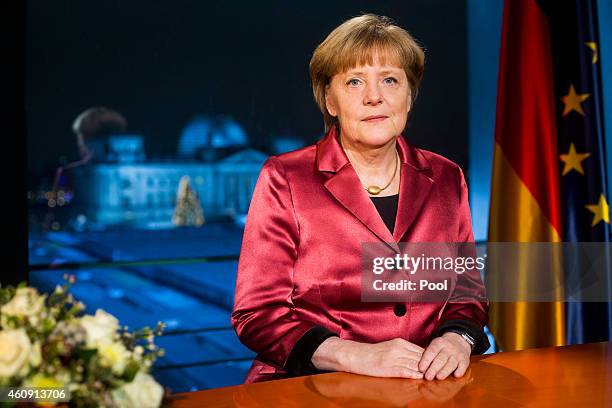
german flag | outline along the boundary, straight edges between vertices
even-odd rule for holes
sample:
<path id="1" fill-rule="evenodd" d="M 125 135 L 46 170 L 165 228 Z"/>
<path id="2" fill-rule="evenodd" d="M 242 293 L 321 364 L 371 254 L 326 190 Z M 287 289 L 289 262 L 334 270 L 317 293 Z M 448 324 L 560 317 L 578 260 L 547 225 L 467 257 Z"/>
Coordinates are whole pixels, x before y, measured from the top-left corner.
<path id="1" fill-rule="evenodd" d="M 505 0 L 500 60 L 489 232 L 489 242 L 610 242 L 610 232 L 601 93 L 601 75 L 598 57 L 597 9 L 595 0 Z M 610 303 L 566 303 L 560 302 L 518 302 L 492 303 L 490 328 L 502 350 L 518 350 L 530 348 L 609 339 Z M 519 287 L 527 288 L 533 278 L 528 269 L 517 272 Z M 560 268 L 555 279 L 562 282 L 568 278 Z"/>

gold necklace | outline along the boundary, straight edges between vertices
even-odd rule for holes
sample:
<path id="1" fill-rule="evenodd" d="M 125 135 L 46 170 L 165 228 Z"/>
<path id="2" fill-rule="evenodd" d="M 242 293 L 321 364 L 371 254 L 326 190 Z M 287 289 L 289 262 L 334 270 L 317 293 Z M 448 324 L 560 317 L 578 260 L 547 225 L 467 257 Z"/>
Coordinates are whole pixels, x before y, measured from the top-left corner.
<path id="1" fill-rule="evenodd" d="M 377 195 L 381 192 L 388 188 L 394 179 L 397 172 L 398 164 L 399 160 L 399 156 L 396 150 L 396 158 L 394 171 L 392 176 L 388 183 L 383 187 L 380 187 L 376 185 L 371 185 L 367 187 L 364 187 L 367 192 L 371 195 Z"/>

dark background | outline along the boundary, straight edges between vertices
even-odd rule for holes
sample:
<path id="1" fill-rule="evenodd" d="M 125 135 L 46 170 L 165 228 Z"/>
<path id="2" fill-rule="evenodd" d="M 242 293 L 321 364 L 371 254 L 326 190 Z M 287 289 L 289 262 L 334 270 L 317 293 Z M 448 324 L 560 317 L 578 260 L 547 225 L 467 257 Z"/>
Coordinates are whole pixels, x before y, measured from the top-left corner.
<path id="1" fill-rule="evenodd" d="M 418 146 L 443 154 L 467 168 L 467 61 L 465 1 L 451 0 L 260 2 L 202 1 L 32 0 L 27 2 L 25 92 L 28 144 L 29 189 L 36 189 L 44 179 L 49 180 L 60 162 L 77 159 L 75 136 L 71 130 L 72 121 L 83 110 L 94 105 L 104 105 L 120 111 L 128 120 L 129 130 L 142 133 L 149 158 L 172 157 L 182 128 L 195 114 L 230 115 L 244 128 L 253 146 L 266 152 L 274 136 L 295 136 L 311 144 L 323 134 L 322 116 L 313 101 L 308 71 L 308 63 L 313 50 L 333 28 L 346 19 L 366 11 L 387 15 L 414 35 L 427 48 L 425 77 L 406 136 Z"/>
<path id="2" fill-rule="evenodd" d="M 0 161 L 2 168 L 4 192 L 2 226 L 2 240 L 5 244 L 0 246 L 0 256 L 3 261 L 0 277 L 0 284 L 15 284 L 27 280 L 28 251 L 26 189 L 28 171 L 26 157 L 28 156 L 26 142 L 26 116 L 24 107 L 25 61 L 26 5 L 22 2 L 5 3 L 0 18 L 3 33 L 2 40 L 4 53 L 3 57 L 6 62 L 3 66 L 5 85 L 2 96 L 5 101 L 3 112 L 4 133 L 1 138 L 0 152 L 4 153 Z"/>

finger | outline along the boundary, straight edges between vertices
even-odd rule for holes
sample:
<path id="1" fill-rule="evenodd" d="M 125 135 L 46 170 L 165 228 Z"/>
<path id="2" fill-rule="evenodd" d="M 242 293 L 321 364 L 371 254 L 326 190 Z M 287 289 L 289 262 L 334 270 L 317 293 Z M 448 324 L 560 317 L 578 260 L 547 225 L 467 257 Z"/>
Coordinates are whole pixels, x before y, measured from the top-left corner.
<path id="1" fill-rule="evenodd" d="M 468 359 L 461 359 L 458 364 L 458 366 L 456 370 L 455 369 L 454 377 L 459 378 L 463 376 L 467 370 L 468 366 L 469 368 L 470 360 Z"/>
<path id="2" fill-rule="evenodd" d="M 419 360 L 420 360 L 425 350 L 422 349 L 420 350 L 413 348 L 403 347 L 405 348 L 401 348 L 401 352 L 405 353 L 409 355 L 416 356 L 418 361 Z"/>
<path id="3" fill-rule="evenodd" d="M 415 371 L 420 372 L 418 366 L 419 360 L 414 358 L 406 357 L 400 357 L 395 360 L 396 364 L 397 365 L 404 366 L 410 369 Z"/>
<path id="4" fill-rule="evenodd" d="M 408 351 L 413 352 L 415 352 L 421 354 L 424 352 L 424 348 L 421 347 L 404 339 L 402 339 L 398 338 L 399 342 L 398 342 L 402 347 Z"/>
<path id="5" fill-rule="evenodd" d="M 406 348 L 410 351 L 415 352 L 419 354 L 421 354 L 423 353 L 425 349 L 413 343 L 407 342 L 406 343 Z"/>
<path id="6" fill-rule="evenodd" d="M 423 379 L 423 373 L 415 370 L 410 369 L 405 366 L 399 365 L 393 365 L 391 368 L 391 377 L 395 377 L 415 379 Z"/>
<path id="7" fill-rule="evenodd" d="M 434 340 L 427 348 L 423 353 L 419 363 L 419 370 L 424 373 L 429 367 L 432 362 L 440 352 L 442 349 L 442 345 L 438 342 Z"/>
<path id="8" fill-rule="evenodd" d="M 398 358 L 406 358 L 414 360 L 418 363 L 421 359 L 422 357 L 422 353 L 419 353 L 403 350 L 399 353 Z"/>
<path id="9" fill-rule="evenodd" d="M 446 363 L 438 372 L 436 376 L 437 379 L 441 380 L 445 379 L 457 368 L 458 364 L 457 358 L 452 355 L 450 355 Z"/>
<path id="10" fill-rule="evenodd" d="M 449 355 L 443 353 L 439 353 L 429 367 L 425 373 L 424 377 L 429 380 L 433 380 L 437 374 L 445 365 L 449 359 Z"/>

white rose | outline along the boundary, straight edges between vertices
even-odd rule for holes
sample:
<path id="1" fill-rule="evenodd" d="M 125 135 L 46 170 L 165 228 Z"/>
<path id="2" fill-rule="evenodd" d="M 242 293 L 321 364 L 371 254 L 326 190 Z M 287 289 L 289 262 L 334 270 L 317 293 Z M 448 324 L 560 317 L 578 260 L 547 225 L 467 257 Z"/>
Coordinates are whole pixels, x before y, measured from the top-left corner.
<path id="1" fill-rule="evenodd" d="M 164 391 L 160 384 L 157 383 L 152 376 L 141 371 L 137 374 L 132 382 L 125 384 L 118 389 L 112 392 L 113 400 L 119 408 L 130 408 L 134 407 L 147 408 L 156 408 L 160 406 Z"/>
<path id="2" fill-rule="evenodd" d="M 2 314 L 2 326 L 6 328 L 6 316 L 12 316 L 20 318 L 27 318 L 33 326 L 38 323 L 41 314 L 44 310 L 44 306 L 46 295 L 39 295 L 36 289 L 27 287 L 17 289 L 15 294 L 11 300 L 0 308 L 0 314 Z"/>
<path id="3" fill-rule="evenodd" d="M 100 356 L 100 361 L 103 366 L 110 367 L 115 374 L 122 375 L 129 360 L 131 354 L 121 342 L 113 342 L 111 343 L 103 343 L 98 345 L 98 352 Z"/>
<path id="4" fill-rule="evenodd" d="M 17 329 L 15 330 L 4 330 L 0 331 L 0 378 L 10 378 L 16 374 L 25 367 L 29 359 L 32 346 L 30 341 L 24 329 Z"/>
<path id="5" fill-rule="evenodd" d="M 86 315 L 80 318 L 80 325 L 85 329 L 86 335 L 86 343 L 87 347 L 94 348 L 101 344 L 109 343 L 113 341 L 115 334 L 119 327 L 119 322 L 114 316 L 100 309 L 98 309 L 94 315 Z"/>

